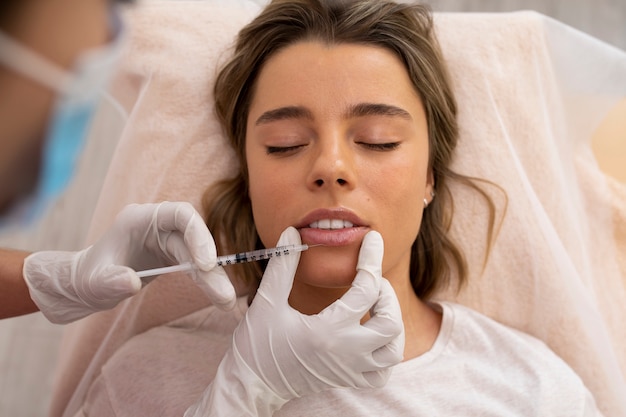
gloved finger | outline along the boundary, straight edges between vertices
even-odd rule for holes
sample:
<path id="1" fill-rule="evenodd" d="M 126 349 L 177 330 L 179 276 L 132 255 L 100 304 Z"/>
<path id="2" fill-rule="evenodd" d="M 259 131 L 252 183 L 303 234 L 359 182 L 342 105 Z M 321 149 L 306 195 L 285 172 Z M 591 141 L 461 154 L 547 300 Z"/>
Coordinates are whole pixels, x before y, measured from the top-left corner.
<path id="1" fill-rule="evenodd" d="M 214 240 L 206 225 L 199 214 L 191 204 L 186 202 L 163 202 L 158 206 L 156 216 L 156 226 L 159 232 L 173 232 L 169 235 L 165 234 L 166 242 L 159 242 L 159 245 L 167 255 L 173 255 L 179 262 L 189 259 L 182 259 L 178 256 L 179 252 L 176 251 L 176 246 L 172 246 L 170 240 L 172 235 L 182 234 L 185 246 L 192 259 L 200 269 L 207 271 L 215 266 L 217 254 Z"/>
<path id="2" fill-rule="evenodd" d="M 213 254 L 209 264 L 199 265 L 197 259 L 192 252 L 192 248 L 187 242 L 182 234 L 176 230 L 172 232 L 162 233 L 160 238 L 164 257 L 171 263 L 178 264 L 186 262 L 193 262 L 201 270 L 208 272 L 216 265 L 216 253 L 214 244 L 212 238 L 210 244 Z"/>
<path id="3" fill-rule="evenodd" d="M 136 275 L 135 271 L 128 267 L 117 265 L 108 265 L 96 271 L 86 280 L 81 280 L 76 282 L 76 295 L 87 304 L 98 309 L 108 309 L 114 307 L 122 300 L 134 295 L 141 289 L 142 285 L 141 279 Z"/>
<path id="4" fill-rule="evenodd" d="M 371 311 L 371 318 L 362 325 L 381 337 L 381 340 L 386 340 L 388 343 L 374 351 L 372 355 L 375 362 L 379 365 L 384 367 L 394 365 L 402 361 L 404 349 L 404 328 L 401 309 L 395 293 L 391 285 L 386 279 L 382 278 L 379 299 L 373 307 Z"/>
<path id="5" fill-rule="evenodd" d="M 381 278 L 381 290 L 379 298 L 370 311 L 370 319 L 360 326 L 358 330 L 353 332 L 352 339 L 362 350 L 371 352 L 371 362 L 366 362 L 371 368 L 363 368 L 362 371 L 370 371 L 395 365 L 403 360 L 404 348 L 404 327 L 399 303 L 392 287 L 386 279 Z"/>
<path id="6" fill-rule="evenodd" d="M 299 261 L 300 257 L 300 252 L 286 256 L 278 256 L 270 259 L 260 284 L 257 294 L 262 296 L 269 301 L 287 303 L 288 298 L 292 288 L 293 282 Z M 297 245 L 301 244 L 301 238 L 299 233 L 294 227 L 289 227 L 282 232 L 276 246 Z"/>
<path id="7" fill-rule="evenodd" d="M 189 249 L 186 244 L 182 235 L 178 232 L 171 232 L 163 235 L 161 239 L 164 246 L 163 252 L 172 264 L 177 264 L 194 261 Z"/>
<path id="8" fill-rule="evenodd" d="M 381 234 L 375 231 L 370 231 L 365 236 L 361 245 L 357 266 L 357 271 L 366 271 L 377 277 L 382 277 L 382 265 L 384 253 L 384 244 Z"/>
<path id="9" fill-rule="evenodd" d="M 130 204 L 124 207 L 117 215 L 114 225 L 115 227 L 125 231 L 134 230 L 140 230 L 144 233 L 150 226 L 155 212 L 158 208 L 160 204 L 154 203 L 138 204 Z"/>
<path id="10" fill-rule="evenodd" d="M 376 365 L 382 368 L 391 367 L 396 365 L 402 361 L 404 357 L 405 334 L 403 329 L 402 332 L 388 343 L 372 353 L 372 359 Z"/>
<path id="11" fill-rule="evenodd" d="M 380 388 L 384 386 L 387 382 L 390 376 L 391 376 L 392 368 L 381 369 L 377 371 L 363 372 L 363 378 L 365 385 L 358 388 Z"/>
<path id="12" fill-rule="evenodd" d="M 209 270 L 195 269 L 189 272 L 193 279 L 215 305 L 222 309 L 227 310 L 231 309 L 236 303 L 236 292 L 231 282 L 224 269 L 215 265 Z M 168 252 L 179 263 L 187 262 L 193 259 L 191 254 L 183 238 L 178 232 L 168 234 L 165 244 Z"/>
<path id="13" fill-rule="evenodd" d="M 217 257 L 217 251 L 214 239 L 207 226 L 197 211 L 189 204 L 189 207 L 193 210 L 193 214 L 189 220 L 184 231 L 184 240 L 191 255 L 193 260 L 200 269 L 207 271 L 215 266 Z"/>
<path id="14" fill-rule="evenodd" d="M 221 309 L 226 310 L 232 309 L 236 303 L 236 292 L 226 272 L 223 268 L 218 266 L 208 272 L 199 270 L 193 272 L 193 278 L 197 285 L 201 288 L 211 301 L 215 305 Z"/>
<path id="15" fill-rule="evenodd" d="M 360 250 L 357 265 L 357 274 L 350 288 L 341 298 L 319 313 L 322 317 L 334 316 L 334 321 L 343 320 L 347 318 L 352 318 L 356 316 L 360 319 L 374 304 L 379 294 L 380 283 L 382 274 L 382 262 L 384 247 L 381 235 L 378 232 L 370 231 L 364 237 Z"/>

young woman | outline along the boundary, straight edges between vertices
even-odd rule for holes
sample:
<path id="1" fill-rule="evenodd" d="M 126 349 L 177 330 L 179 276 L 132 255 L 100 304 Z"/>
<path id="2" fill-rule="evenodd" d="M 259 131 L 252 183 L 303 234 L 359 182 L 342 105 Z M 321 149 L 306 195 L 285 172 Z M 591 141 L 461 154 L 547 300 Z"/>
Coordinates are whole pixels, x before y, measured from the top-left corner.
<path id="1" fill-rule="evenodd" d="M 456 105 L 426 7 L 382 1 L 275 0 L 239 34 L 234 56 L 219 75 L 214 91 L 218 116 L 237 153 L 241 168 L 238 176 L 209 191 L 206 197 L 208 227 L 223 239 L 222 252 L 275 246 L 284 228 L 296 228 L 303 243 L 316 247 L 302 253 L 289 298 L 290 306 L 306 314 L 317 314 L 340 297 L 351 285 L 362 240 L 370 230 L 379 232 L 385 244 L 381 273 L 391 284 L 400 302 L 406 337 L 403 363 L 396 367 L 386 388 L 371 391 L 333 390 L 289 402 L 279 414 L 284 415 L 596 415 L 594 399 L 574 372 L 541 342 L 456 304 L 430 302 L 428 298 L 454 275 L 463 283 L 466 268 L 462 253 L 447 236 L 448 221 L 454 215 L 449 181 L 461 181 L 481 192 L 476 182 L 450 171 L 449 166 L 457 140 Z M 254 286 L 263 273 L 258 265 L 247 264 L 243 273 Z"/>
<path id="2" fill-rule="evenodd" d="M 202 416 L 283 415 L 287 416 L 576 415 L 598 415 L 594 399 L 576 374 L 541 342 L 456 304 L 432 302 L 433 292 L 457 279 L 462 284 L 465 274 L 464 257 L 448 236 L 449 221 L 454 214 L 449 182 L 458 180 L 481 192 L 477 183 L 448 169 L 457 141 L 456 106 L 427 8 L 384 0 L 276 0 L 239 33 L 233 57 L 220 72 L 214 89 L 218 117 L 240 160 L 239 175 L 208 190 L 205 198 L 207 223 L 218 244 L 218 254 L 304 242 L 312 247 L 299 255 L 274 258 L 267 265 L 245 264 L 237 275 L 249 283 L 251 296 L 241 298 L 230 314 L 211 307 L 134 336 L 111 356 L 90 388 L 82 409 L 83 415 L 169 415 Z M 389 343 L 370 350 L 369 361 L 360 362 L 367 334 L 376 334 Z M 389 373 L 375 371 L 398 362 L 397 349 L 403 348 L 404 360 Z M 320 335 L 317 340 L 301 338 L 302 331 Z M 401 313 L 406 343 L 396 326 Z"/>

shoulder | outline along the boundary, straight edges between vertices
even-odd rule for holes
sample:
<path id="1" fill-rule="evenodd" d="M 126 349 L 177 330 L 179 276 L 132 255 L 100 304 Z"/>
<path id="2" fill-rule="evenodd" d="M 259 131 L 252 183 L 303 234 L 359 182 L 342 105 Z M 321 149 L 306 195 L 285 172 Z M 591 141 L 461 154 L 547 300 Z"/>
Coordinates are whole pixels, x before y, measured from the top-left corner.
<path id="1" fill-rule="evenodd" d="M 539 406 L 546 406 L 546 410 L 560 402 L 575 410 L 583 409 L 591 396 L 583 382 L 570 366 L 554 352 L 542 341 L 530 335 L 502 324 L 476 311 L 454 303 L 437 303 L 443 311 L 444 320 L 451 327 L 448 354 L 460 355 L 468 373 L 472 378 L 478 376 L 486 382 L 485 387 L 489 386 L 489 381 L 496 383 L 496 391 L 509 389 L 523 393 L 527 400 L 535 402 Z"/>
<path id="2" fill-rule="evenodd" d="M 458 339 L 465 339 L 472 346 L 479 346 L 482 348 L 495 349 L 510 345 L 518 350 L 528 353 L 532 351 L 551 360 L 558 357 L 552 351 L 543 341 L 531 335 L 498 322 L 472 309 L 458 304 L 447 302 L 436 303 L 443 312 L 444 317 L 444 321 L 449 320 L 450 324 L 454 332 L 454 336 Z"/>

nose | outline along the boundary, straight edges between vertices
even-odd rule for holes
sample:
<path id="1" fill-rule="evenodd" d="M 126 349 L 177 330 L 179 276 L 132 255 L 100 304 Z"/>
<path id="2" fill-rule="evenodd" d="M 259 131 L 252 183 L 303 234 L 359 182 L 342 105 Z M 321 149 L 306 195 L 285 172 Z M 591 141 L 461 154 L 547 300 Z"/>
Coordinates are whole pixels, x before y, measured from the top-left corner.
<path id="1" fill-rule="evenodd" d="M 311 188 L 315 190 L 324 188 L 337 189 L 352 189 L 355 185 L 356 180 L 354 155 L 349 143 L 340 137 L 327 137 L 319 140 L 316 145 L 318 151 L 313 153 L 308 182 Z"/>

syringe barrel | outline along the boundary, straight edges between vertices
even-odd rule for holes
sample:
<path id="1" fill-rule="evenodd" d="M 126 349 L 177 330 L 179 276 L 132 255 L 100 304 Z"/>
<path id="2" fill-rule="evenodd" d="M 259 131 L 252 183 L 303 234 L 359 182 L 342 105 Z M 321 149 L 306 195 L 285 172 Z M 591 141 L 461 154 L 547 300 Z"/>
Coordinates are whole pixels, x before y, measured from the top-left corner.
<path id="1" fill-rule="evenodd" d="M 252 251 L 239 253 L 230 255 L 219 256 L 217 259 L 217 265 L 221 266 L 226 265 L 230 265 L 242 263 L 251 262 L 269 259 L 276 256 L 281 256 L 303 251 L 308 249 L 308 245 L 286 245 L 277 247 Z"/>

